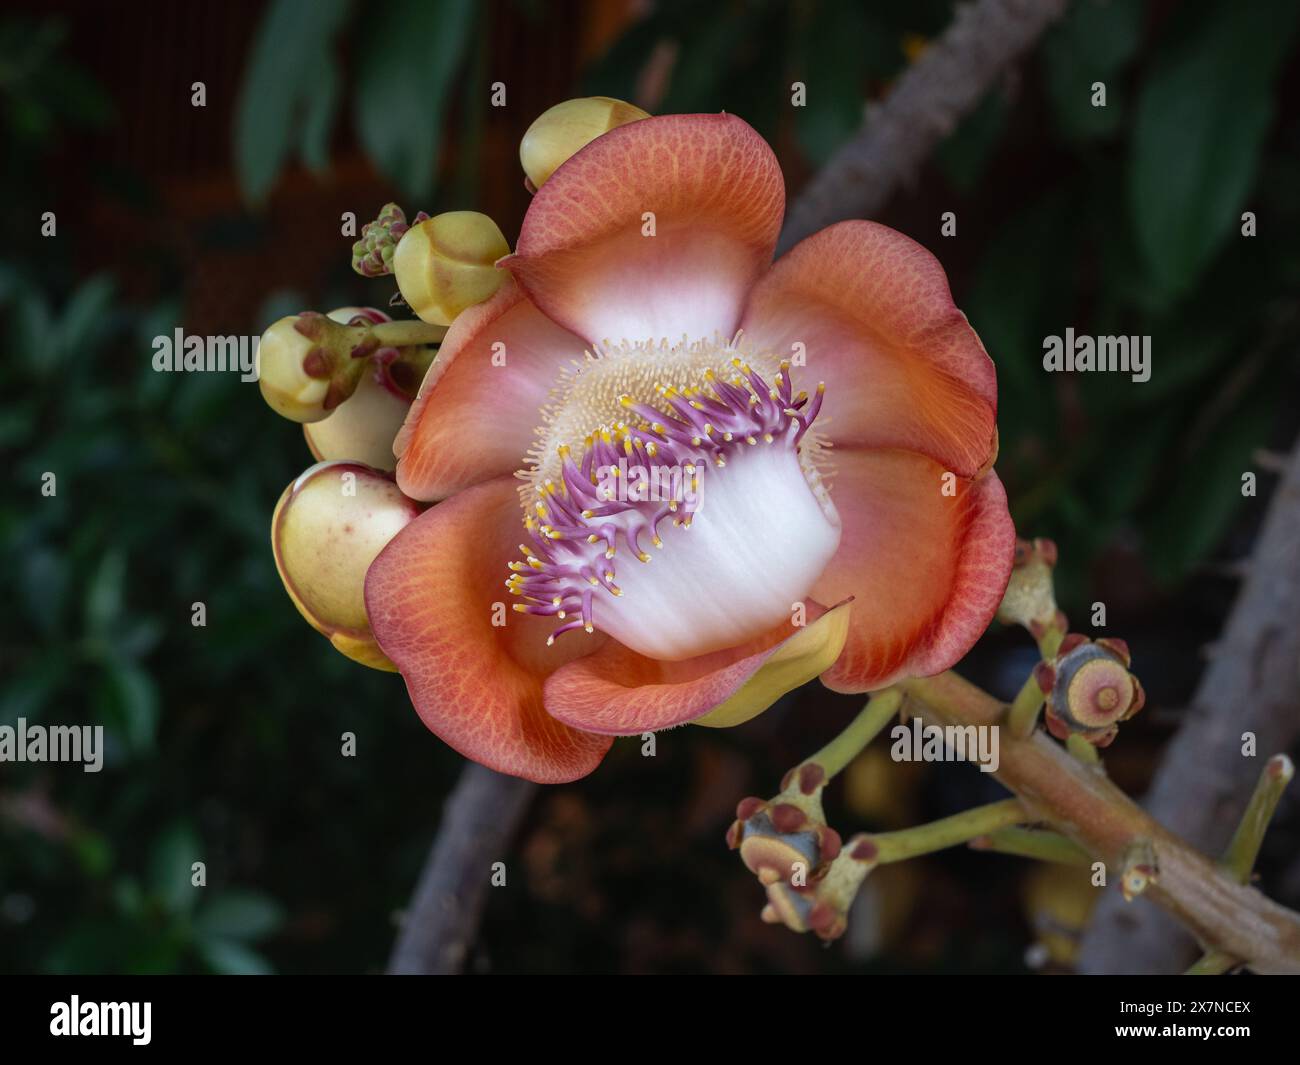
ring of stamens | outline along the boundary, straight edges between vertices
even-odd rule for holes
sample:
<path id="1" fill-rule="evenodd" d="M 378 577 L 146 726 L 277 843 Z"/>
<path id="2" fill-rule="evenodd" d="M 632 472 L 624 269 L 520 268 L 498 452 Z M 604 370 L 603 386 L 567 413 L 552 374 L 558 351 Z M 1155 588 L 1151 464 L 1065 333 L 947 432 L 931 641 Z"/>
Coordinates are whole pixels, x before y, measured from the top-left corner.
<path id="1" fill-rule="evenodd" d="M 521 599 L 514 610 L 564 621 L 547 639 L 550 644 L 562 633 L 580 628 L 593 632 L 593 600 L 598 591 L 620 597 L 615 561 L 620 541 L 641 564 L 652 561 L 645 545 L 661 548 L 660 526 L 665 520 L 689 530 L 694 513 L 678 499 L 630 499 L 611 494 L 602 474 L 618 475 L 621 459 L 626 470 L 676 467 L 691 477 L 691 493 L 698 493 L 698 475 L 707 464 L 721 469 L 737 449 L 772 445 L 798 451 L 823 405 L 824 383 L 811 396 L 793 390 L 789 362 L 782 362 L 770 385 L 743 358 L 731 359 L 732 375 L 727 381 L 710 369 L 704 372 L 705 387 L 655 385 L 662 409 L 623 394 L 618 400 L 628 419 L 600 427 L 587 436 L 579 458 L 566 443 L 557 446 L 558 474 L 535 485 L 537 497 L 524 521 L 529 543 L 520 544 L 521 558 L 509 564 L 508 591 Z M 816 481 L 816 470 L 809 464 L 808 473 Z"/>

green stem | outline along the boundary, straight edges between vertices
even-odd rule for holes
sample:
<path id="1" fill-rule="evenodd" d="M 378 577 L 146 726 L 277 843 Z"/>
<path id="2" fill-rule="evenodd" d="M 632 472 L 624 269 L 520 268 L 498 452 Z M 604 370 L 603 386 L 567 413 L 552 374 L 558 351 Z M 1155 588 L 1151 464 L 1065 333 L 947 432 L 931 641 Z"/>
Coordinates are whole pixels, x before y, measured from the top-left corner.
<path id="1" fill-rule="evenodd" d="M 1265 833 L 1282 794 L 1294 775 L 1294 767 L 1287 755 L 1275 755 L 1266 763 L 1247 807 L 1223 856 L 1222 863 L 1231 875 L 1243 884 L 1249 881 Z"/>
<path id="2" fill-rule="evenodd" d="M 1037 641 L 1040 655 L 1044 661 L 1050 662 L 1054 660 L 1066 634 L 1066 630 L 1054 623 L 1049 625 Z"/>
<path id="3" fill-rule="evenodd" d="M 1222 975 L 1235 966 L 1241 964 L 1239 960 L 1221 951 L 1213 950 L 1206 953 L 1186 971 L 1184 975 Z"/>
<path id="4" fill-rule="evenodd" d="M 845 768 L 889 723 L 897 714 L 902 701 L 902 692 L 891 688 L 872 694 L 866 706 L 840 734 L 801 764 L 815 763 L 821 766 L 827 782 Z"/>
<path id="5" fill-rule="evenodd" d="M 877 848 L 876 865 L 901 861 L 961 844 L 1004 828 L 1030 820 L 1030 816 L 1018 799 L 1013 798 L 970 809 L 949 817 L 907 829 L 866 836 Z"/>
<path id="6" fill-rule="evenodd" d="M 1080 866 L 1089 865 L 1092 859 L 1086 851 L 1067 838 L 1055 832 L 1013 826 L 1000 829 L 971 841 L 971 847 L 975 849 L 1019 856 L 1055 863 Z"/>
<path id="7" fill-rule="evenodd" d="M 1010 706 L 1008 714 L 1008 726 L 1013 736 L 1018 739 L 1024 739 L 1033 733 L 1045 701 L 1045 694 L 1042 690 L 1034 673 L 1032 671 Z"/>
<path id="8" fill-rule="evenodd" d="M 1101 766 L 1101 757 L 1096 746 L 1077 733 L 1071 733 L 1066 740 L 1066 748 L 1072 756 L 1085 765 L 1094 766 Z"/>
<path id="9" fill-rule="evenodd" d="M 429 324 L 418 320 L 402 320 L 380 323 L 370 327 L 369 334 L 385 347 L 401 347 L 438 344 L 442 341 L 449 327 Z"/>

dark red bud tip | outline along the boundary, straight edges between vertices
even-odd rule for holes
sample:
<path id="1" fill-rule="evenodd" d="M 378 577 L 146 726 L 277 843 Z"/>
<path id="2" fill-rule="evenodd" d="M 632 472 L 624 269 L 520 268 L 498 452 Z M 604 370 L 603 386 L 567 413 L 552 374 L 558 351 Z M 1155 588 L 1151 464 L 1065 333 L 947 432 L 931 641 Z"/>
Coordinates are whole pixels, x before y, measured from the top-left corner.
<path id="1" fill-rule="evenodd" d="M 796 806 L 786 803 L 780 803 L 771 808 L 769 815 L 773 825 L 779 833 L 791 833 L 797 831 L 805 825 L 807 818 L 803 811 Z"/>
<path id="2" fill-rule="evenodd" d="M 1063 741 L 1067 739 L 1070 733 L 1068 726 L 1057 716 L 1053 710 L 1049 707 L 1046 712 L 1044 720 L 1047 728 L 1050 734 L 1057 739 Z"/>
<path id="3" fill-rule="evenodd" d="M 740 845 L 743 832 L 743 823 L 740 821 L 734 821 L 729 827 L 726 834 L 726 842 L 729 849 L 733 850 L 737 849 Z"/>
<path id="4" fill-rule="evenodd" d="M 1047 662 L 1040 662 L 1034 667 L 1033 675 L 1036 682 L 1041 691 L 1045 693 L 1050 693 L 1055 685 L 1056 677 L 1056 671 L 1053 665 Z"/>
<path id="5" fill-rule="evenodd" d="M 1131 654 L 1127 642 L 1122 639 L 1109 637 L 1104 637 L 1096 641 L 1097 645 L 1105 649 L 1113 655 L 1127 667 L 1131 664 Z"/>
<path id="6" fill-rule="evenodd" d="M 330 376 L 330 370 L 328 358 L 324 350 L 318 347 L 312 347 L 304 357 L 302 365 L 304 373 L 313 378 L 325 378 Z"/>
<path id="7" fill-rule="evenodd" d="M 326 410 L 333 410 L 348 397 L 338 382 L 332 381 L 323 400 L 322 407 Z"/>
<path id="8" fill-rule="evenodd" d="M 1063 639 L 1058 649 L 1057 657 L 1060 658 L 1089 641 L 1087 636 L 1077 633 L 1069 633 Z"/>
<path id="9" fill-rule="evenodd" d="M 1058 560 L 1058 550 L 1057 546 L 1053 540 L 1044 538 L 1035 539 L 1035 547 L 1040 558 L 1049 566 L 1055 566 Z"/>
<path id="10" fill-rule="evenodd" d="M 1145 690 L 1136 676 L 1131 676 L 1134 692 L 1130 706 L 1125 716 L 1126 719 L 1131 717 L 1138 713 L 1144 706 L 1146 701 L 1146 695 Z"/>
<path id="11" fill-rule="evenodd" d="M 863 838 L 853 844 L 850 855 L 854 860 L 862 862 L 873 862 L 877 857 L 879 852 L 875 843 L 869 839 Z"/>
<path id="12" fill-rule="evenodd" d="M 839 833 L 831 828 L 827 827 L 822 831 L 820 843 L 820 857 L 822 862 L 831 862 L 841 853 L 842 843 Z"/>
<path id="13" fill-rule="evenodd" d="M 825 901 L 818 901 L 811 909 L 806 919 L 806 926 L 821 938 L 827 940 L 837 938 L 842 934 L 846 927 L 842 916 L 832 905 Z"/>
<path id="14" fill-rule="evenodd" d="M 826 775 L 823 767 L 815 763 L 809 763 L 802 766 L 799 771 L 799 786 L 802 793 L 809 796 L 824 783 Z"/>
<path id="15" fill-rule="evenodd" d="M 746 821 L 762 810 L 766 805 L 765 800 L 755 797 L 750 796 L 741 800 L 736 809 L 736 816 L 741 821 Z"/>

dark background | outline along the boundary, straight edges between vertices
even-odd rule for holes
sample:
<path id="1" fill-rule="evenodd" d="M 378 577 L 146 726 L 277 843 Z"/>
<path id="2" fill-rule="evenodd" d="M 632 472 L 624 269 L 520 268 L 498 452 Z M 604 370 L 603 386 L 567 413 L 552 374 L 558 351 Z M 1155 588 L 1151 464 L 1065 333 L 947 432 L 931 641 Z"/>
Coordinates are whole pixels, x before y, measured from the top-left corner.
<path id="1" fill-rule="evenodd" d="M 4 607 L 0 630 L 0 722 L 103 723 L 110 748 L 101 774 L 61 765 L 0 764 L 0 970 L 15 972 L 380 971 L 461 760 L 420 725 L 398 680 L 348 663 L 302 622 L 280 587 L 268 545 L 269 514 L 283 486 L 311 462 L 298 427 L 277 418 L 237 375 L 153 373 L 151 338 L 173 332 L 256 335 L 283 312 L 389 301 L 393 284 L 352 275 L 341 212 L 366 220 L 391 198 L 414 210 L 482 209 L 513 239 L 527 204 L 516 148 L 531 119 L 556 101 L 593 92 L 630 99 L 655 112 L 731 110 L 773 142 L 793 196 L 952 15 L 942 0 L 677 3 L 569 2 L 151 3 L 9 3 L 0 19 L 0 120 L 3 124 L 0 457 L 9 480 L 0 507 Z M 1150 702 L 1107 754 L 1112 777 L 1141 793 L 1219 632 L 1273 484 L 1260 452 L 1286 449 L 1295 434 L 1300 306 L 1300 83 L 1294 3 L 1078 1 L 1029 59 L 997 86 L 880 218 L 935 250 L 999 369 L 1002 473 L 1021 533 L 1058 539 L 1062 604 L 1084 631 L 1094 601 L 1108 605 L 1107 633 L 1128 638 Z M 665 732 L 653 760 L 625 740 L 588 780 L 543 790 L 510 854 L 507 887 L 493 889 L 470 968 L 477 971 L 1017 971 L 1044 926 L 1053 967 L 1065 966 L 1093 893 L 1070 874 L 964 849 L 877 871 L 844 941 L 830 948 L 758 922 L 762 892 L 722 841 L 737 799 L 775 793 L 781 773 L 833 734 L 861 703 L 811 685 L 742 730 Z M 843 832 L 904 826 L 999 796 L 999 787 L 966 766 L 895 766 L 879 742 L 830 790 L 830 820 Z M 1042 337 L 1076 330 L 1153 336 L 1152 380 L 1043 374 Z M 1300 810 L 1285 799 L 1259 865 L 1268 892 L 1286 904 L 1300 903 Z M 1008 698 L 1034 660 L 1028 639 L 994 627 L 961 670 Z M 208 888 L 189 888 L 190 861 L 207 862 Z M 957 212 L 958 237 L 939 236 L 940 213 Z M 807 83 L 807 108 L 789 107 L 793 80 Z M 1244 471 L 1260 475 L 1259 497 L 1241 497 Z M 340 757 L 342 732 L 357 734 L 357 757 Z M 506 83 L 507 107 L 488 106 L 494 81 Z M 1240 236 L 1244 210 L 1257 213 L 1258 236 Z M 1092 82 L 1106 82 L 1107 107 L 1090 105 Z M 54 499 L 39 493 L 44 471 L 59 477 Z M 57 237 L 41 237 L 44 211 L 56 212 Z M 190 625 L 196 601 L 207 604 L 207 627 Z"/>

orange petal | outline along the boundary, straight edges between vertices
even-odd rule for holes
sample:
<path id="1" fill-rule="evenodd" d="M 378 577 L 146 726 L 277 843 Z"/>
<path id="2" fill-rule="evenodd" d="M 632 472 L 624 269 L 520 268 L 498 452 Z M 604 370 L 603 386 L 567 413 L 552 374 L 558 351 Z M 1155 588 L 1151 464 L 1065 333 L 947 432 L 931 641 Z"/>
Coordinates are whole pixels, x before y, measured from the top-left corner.
<path id="1" fill-rule="evenodd" d="M 879 689 L 907 676 L 928 676 L 951 667 L 969 650 L 990 622 L 1009 580 L 1016 536 L 1000 481 L 992 471 L 973 481 L 945 477 L 944 469 L 929 458 L 910 452 L 836 449 L 831 493 L 844 525 L 839 551 L 811 593 L 815 598 L 833 601 L 852 595 L 855 603 L 846 645 L 838 661 L 821 679 L 835 691 L 856 692 Z M 942 493 L 946 479 L 956 494 Z"/>
<path id="2" fill-rule="evenodd" d="M 407 496 L 421 500 L 441 499 L 470 485 L 520 469 L 535 437 L 540 414 L 562 365 L 581 356 L 586 344 L 542 315 L 509 278 L 491 299 L 460 314 L 450 329 L 394 443 L 397 483 Z"/>
<path id="3" fill-rule="evenodd" d="M 515 555 L 521 529 L 516 481 L 504 476 L 468 489 L 425 512 L 402 531 L 372 563 L 366 578 L 366 610 L 377 642 L 404 677 L 413 704 L 426 726 L 460 753 L 497 771 L 545 783 L 571 781 L 592 771 L 608 749 L 612 740 L 567 727 L 543 710 L 542 685 L 547 672 L 600 645 L 582 635 L 546 649 L 545 640 L 553 625 L 510 610 L 510 597 L 503 588 L 507 561 Z M 493 617 L 505 619 L 505 626 L 493 626 Z"/>
<path id="4" fill-rule="evenodd" d="M 800 243 L 778 261 L 754 289 L 744 315 L 743 328 L 750 343 L 798 363 L 799 345 L 803 345 L 804 376 L 827 384 L 822 420 L 827 437 L 840 446 L 904 448 L 926 454 L 963 477 L 983 469 L 993 450 L 996 406 L 996 371 L 977 335 L 953 301 L 944 271 L 938 260 L 920 245 L 890 228 L 868 221 L 848 221 L 828 227 Z"/>
<path id="5" fill-rule="evenodd" d="M 535 302 L 552 318 L 591 341 L 698 338 L 733 336 L 747 292 L 770 262 L 784 209 L 784 185 L 779 165 L 765 141 L 740 118 L 724 115 L 667 115 L 630 123 L 602 135 L 565 162 L 536 194 L 526 214 L 515 254 L 503 260 Z"/>
<path id="6" fill-rule="evenodd" d="M 592 732 L 620 735 L 653 731 L 692 721 L 720 728 L 739 724 L 764 711 L 783 694 L 822 673 L 839 656 L 847 633 L 850 603 L 828 610 L 810 601 L 802 627 L 785 623 L 750 644 L 681 661 L 665 662 L 647 658 L 611 640 L 602 650 L 558 669 L 545 683 L 545 700 L 548 713 L 578 728 Z"/>

